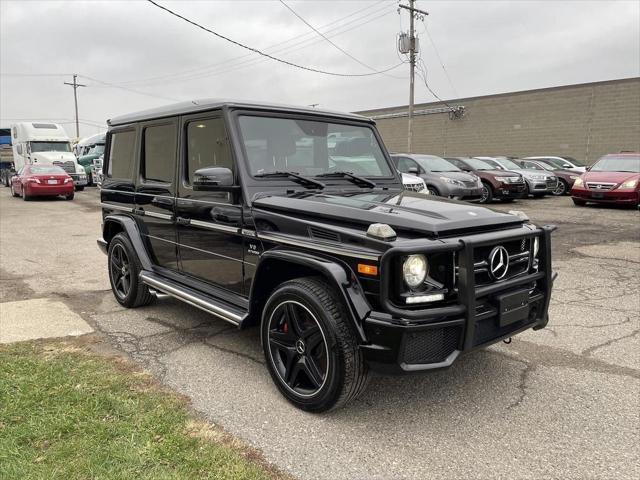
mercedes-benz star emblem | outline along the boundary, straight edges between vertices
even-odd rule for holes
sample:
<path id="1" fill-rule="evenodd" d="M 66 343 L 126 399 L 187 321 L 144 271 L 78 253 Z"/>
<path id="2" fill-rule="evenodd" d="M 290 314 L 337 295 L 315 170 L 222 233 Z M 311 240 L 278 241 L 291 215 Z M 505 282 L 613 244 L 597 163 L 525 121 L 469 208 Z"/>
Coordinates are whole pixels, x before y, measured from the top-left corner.
<path id="1" fill-rule="evenodd" d="M 295 348 L 298 354 L 303 355 L 305 352 L 306 347 L 304 342 L 302 339 L 298 339 L 295 344 Z"/>
<path id="2" fill-rule="evenodd" d="M 509 256 L 508 252 L 505 247 L 501 246 L 496 246 L 491 252 L 489 256 L 489 273 L 495 280 L 499 280 L 505 277 L 507 273 L 509 266 Z"/>

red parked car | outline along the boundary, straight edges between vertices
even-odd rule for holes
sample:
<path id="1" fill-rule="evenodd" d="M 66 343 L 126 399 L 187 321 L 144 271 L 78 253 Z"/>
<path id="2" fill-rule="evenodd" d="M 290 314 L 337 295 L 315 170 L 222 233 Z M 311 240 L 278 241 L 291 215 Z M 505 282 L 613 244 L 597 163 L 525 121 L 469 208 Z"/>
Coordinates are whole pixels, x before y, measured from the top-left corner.
<path id="1" fill-rule="evenodd" d="M 607 204 L 632 205 L 640 205 L 640 153 L 621 153 L 617 154 L 609 154 L 602 157 L 591 167 L 576 180 L 571 190 L 572 199 L 575 205 L 583 206 L 588 202 Z"/>
<path id="2" fill-rule="evenodd" d="M 23 200 L 28 201 L 31 197 L 38 196 L 57 196 L 62 195 L 68 200 L 73 200 L 75 189 L 73 179 L 60 167 L 52 165 L 39 165 L 26 165 L 21 169 L 11 179 L 11 192 L 14 197 L 22 196 Z"/>

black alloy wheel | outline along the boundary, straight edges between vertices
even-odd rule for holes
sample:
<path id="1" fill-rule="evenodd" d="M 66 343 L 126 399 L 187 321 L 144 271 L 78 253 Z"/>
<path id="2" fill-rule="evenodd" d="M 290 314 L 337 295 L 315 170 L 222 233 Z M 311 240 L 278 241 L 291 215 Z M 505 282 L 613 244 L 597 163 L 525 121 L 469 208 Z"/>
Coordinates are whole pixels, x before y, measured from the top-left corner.
<path id="1" fill-rule="evenodd" d="M 261 327 L 261 340 L 267 366 L 272 379 L 282 395 L 297 408 L 312 412 L 322 412 L 339 407 L 356 398 L 365 390 L 369 377 L 368 368 L 358 342 L 351 317 L 338 291 L 323 279 L 316 277 L 303 277 L 284 282 L 272 293 L 263 309 Z"/>
<path id="2" fill-rule="evenodd" d="M 112 249 L 109 260 L 109 265 L 114 293 L 121 299 L 125 299 L 130 293 L 132 283 L 131 278 L 131 267 L 129 258 L 123 246 L 117 243 Z"/>
<path id="3" fill-rule="evenodd" d="M 326 340 L 318 321 L 310 310 L 302 304 L 293 300 L 286 300 L 279 304 L 271 313 L 268 332 L 269 354 L 278 375 L 285 385 L 296 394 L 302 397 L 310 397 L 319 391 L 326 381 L 329 361 Z"/>
<path id="4" fill-rule="evenodd" d="M 553 192 L 553 196 L 562 196 L 566 194 L 568 190 L 568 186 L 566 182 L 564 180 L 560 179 L 559 178 L 558 183 L 556 188 Z"/>

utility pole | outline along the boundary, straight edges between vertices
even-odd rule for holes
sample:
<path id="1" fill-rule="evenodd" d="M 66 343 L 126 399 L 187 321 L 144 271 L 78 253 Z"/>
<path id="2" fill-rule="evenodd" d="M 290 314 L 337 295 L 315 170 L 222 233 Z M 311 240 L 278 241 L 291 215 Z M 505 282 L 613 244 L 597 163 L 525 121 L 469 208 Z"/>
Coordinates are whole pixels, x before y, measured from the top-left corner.
<path id="1" fill-rule="evenodd" d="M 80 84 L 77 83 L 77 74 L 73 74 L 73 83 L 65 82 L 63 83 L 67 85 L 73 86 L 74 92 L 75 114 L 76 136 L 77 139 L 79 139 L 79 122 L 78 111 L 77 88 L 80 87 L 86 87 L 86 85 Z"/>
<path id="2" fill-rule="evenodd" d="M 422 18 L 428 14 L 428 12 L 415 8 L 415 0 L 409 0 L 409 5 L 400 5 L 398 7 L 409 11 L 410 19 L 409 44 L 410 74 L 409 102 L 408 113 L 408 153 L 412 153 L 413 137 L 413 124 L 414 102 L 415 65 L 416 63 L 416 38 L 415 34 L 414 21 L 416 17 Z"/>

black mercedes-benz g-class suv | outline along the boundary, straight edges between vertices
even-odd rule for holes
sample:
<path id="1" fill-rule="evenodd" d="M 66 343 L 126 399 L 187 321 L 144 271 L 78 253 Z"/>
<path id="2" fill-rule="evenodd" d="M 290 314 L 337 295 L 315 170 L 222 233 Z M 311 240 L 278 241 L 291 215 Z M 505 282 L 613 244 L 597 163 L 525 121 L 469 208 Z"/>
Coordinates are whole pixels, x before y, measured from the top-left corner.
<path id="1" fill-rule="evenodd" d="M 372 120 L 356 115 L 274 105 L 209 100 L 190 102 L 115 118 L 109 121 L 101 198 L 103 230 L 99 244 L 108 257 L 109 279 L 117 301 L 128 308 L 148 304 L 156 293 L 166 293 L 240 327 L 259 326 L 268 370 L 281 393 L 299 408 L 318 412 L 343 405 L 365 389 L 369 368 L 401 374 L 450 366 L 460 354 L 497 342 L 529 328 L 540 329 L 547 324 L 552 282 L 550 234 L 554 227 L 533 225 L 522 215 L 500 213 L 481 207 L 406 191 Z"/>

